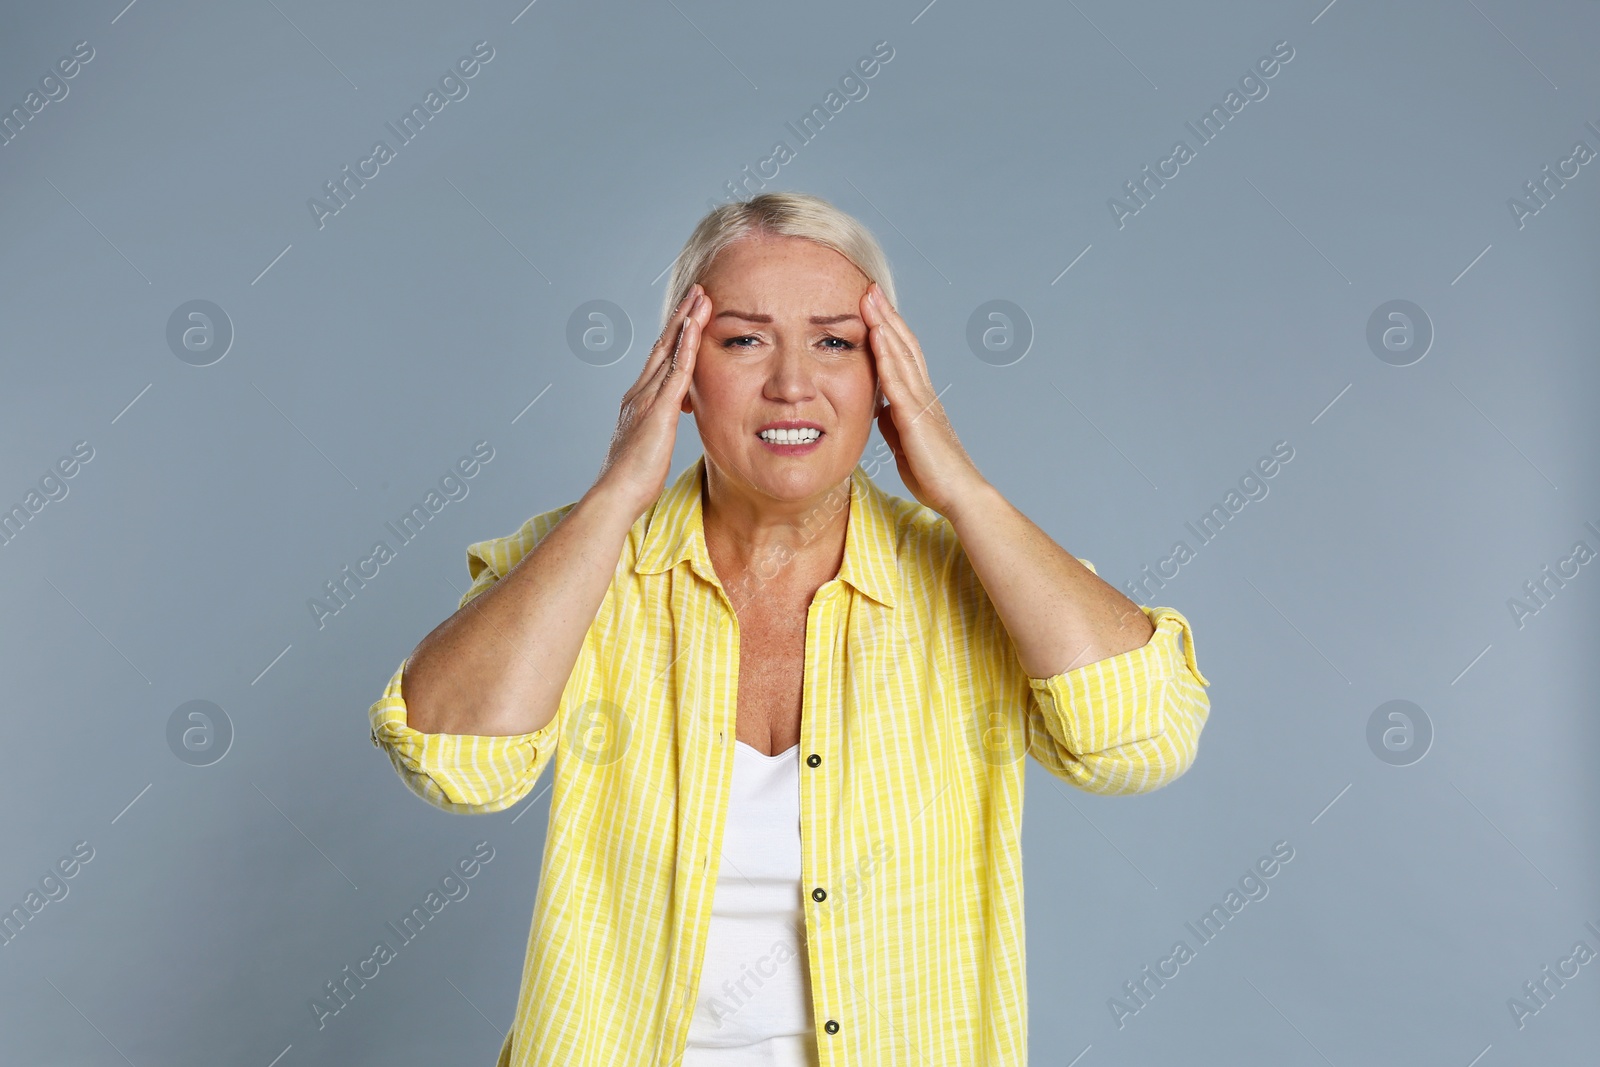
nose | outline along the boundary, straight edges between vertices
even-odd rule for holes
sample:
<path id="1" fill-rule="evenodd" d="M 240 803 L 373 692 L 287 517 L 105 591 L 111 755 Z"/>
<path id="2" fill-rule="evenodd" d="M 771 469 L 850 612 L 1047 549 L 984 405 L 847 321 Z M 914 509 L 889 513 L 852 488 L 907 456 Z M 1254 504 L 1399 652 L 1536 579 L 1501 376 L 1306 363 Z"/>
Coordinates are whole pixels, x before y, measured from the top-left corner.
<path id="1" fill-rule="evenodd" d="M 780 341 L 775 347 L 764 392 L 767 399 L 784 404 L 798 404 L 811 399 L 814 395 L 814 361 L 800 346 Z"/>

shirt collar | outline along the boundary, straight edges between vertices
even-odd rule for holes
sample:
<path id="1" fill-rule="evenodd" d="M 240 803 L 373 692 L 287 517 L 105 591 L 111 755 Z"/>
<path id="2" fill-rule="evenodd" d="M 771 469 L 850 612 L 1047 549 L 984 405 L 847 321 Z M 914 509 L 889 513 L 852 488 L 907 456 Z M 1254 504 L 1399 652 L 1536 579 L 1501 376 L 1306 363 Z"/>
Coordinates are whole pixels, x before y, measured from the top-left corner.
<path id="1" fill-rule="evenodd" d="M 883 605 L 894 608 L 898 571 L 896 510 L 890 497 L 875 484 L 859 464 L 852 470 L 845 550 L 837 577 Z M 688 560 L 696 573 L 714 585 L 721 585 L 707 551 L 704 532 L 702 491 L 705 461 L 703 453 L 662 492 L 648 517 L 646 531 L 634 567 L 637 574 L 655 574 Z"/>

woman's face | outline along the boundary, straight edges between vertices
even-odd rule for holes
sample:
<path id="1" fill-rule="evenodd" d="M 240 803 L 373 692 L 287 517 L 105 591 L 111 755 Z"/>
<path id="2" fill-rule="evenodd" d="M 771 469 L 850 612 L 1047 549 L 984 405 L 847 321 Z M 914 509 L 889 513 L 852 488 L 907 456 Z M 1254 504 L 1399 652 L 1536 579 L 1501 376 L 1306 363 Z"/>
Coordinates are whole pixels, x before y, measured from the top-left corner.
<path id="1" fill-rule="evenodd" d="M 838 252 L 803 238 L 751 236 L 726 247 L 699 280 L 711 302 L 712 316 L 705 327 L 683 410 L 694 413 L 707 458 L 726 477 L 773 499 L 800 500 L 828 491 L 846 480 L 864 452 L 878 405 L 877 374 L 859 304 L 871 280 Z M 768 445 L 758 432 L 782 420 L 800 420 L 823 430 L 819 440 L 805 451 Z"/>

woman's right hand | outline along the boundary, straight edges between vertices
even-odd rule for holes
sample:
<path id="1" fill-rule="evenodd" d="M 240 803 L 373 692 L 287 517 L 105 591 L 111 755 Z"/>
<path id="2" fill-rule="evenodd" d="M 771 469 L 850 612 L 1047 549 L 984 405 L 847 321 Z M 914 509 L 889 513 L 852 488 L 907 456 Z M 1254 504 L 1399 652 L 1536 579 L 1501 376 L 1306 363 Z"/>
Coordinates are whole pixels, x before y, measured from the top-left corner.
<path id="1" fill-rule="evenodd" d="M 692 285 L 655 344 L 637 380 L 622 398 L 618 423 L 596 485 L 629 502 L 635 519 L 658 499 L 670 471 L 679 417 L 695 365 L 703 327 L 709 312 L 709 301 L 700 285 Z"/>

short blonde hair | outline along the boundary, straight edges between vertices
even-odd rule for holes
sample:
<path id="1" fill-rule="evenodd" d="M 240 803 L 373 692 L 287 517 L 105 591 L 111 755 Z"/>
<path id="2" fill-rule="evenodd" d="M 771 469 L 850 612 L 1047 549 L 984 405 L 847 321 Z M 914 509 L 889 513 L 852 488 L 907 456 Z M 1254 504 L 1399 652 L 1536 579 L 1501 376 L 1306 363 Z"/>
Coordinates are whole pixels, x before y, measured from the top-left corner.
<path id="1" fill-rule="evenodd" d="M 722 250 L 737 240 L 755 234 L 806 238 L 838 252 L 880 286 L 892 305 L 898 305 L 888 259 L 873 234 L 859 221 L 818 196 L 797 192 L 778 191 L 759 194 L 752 199 L 720 205 L 702 217 L 674 262 L 663 301 L 660 320 L 663 330 L 677 306 Z"/>

